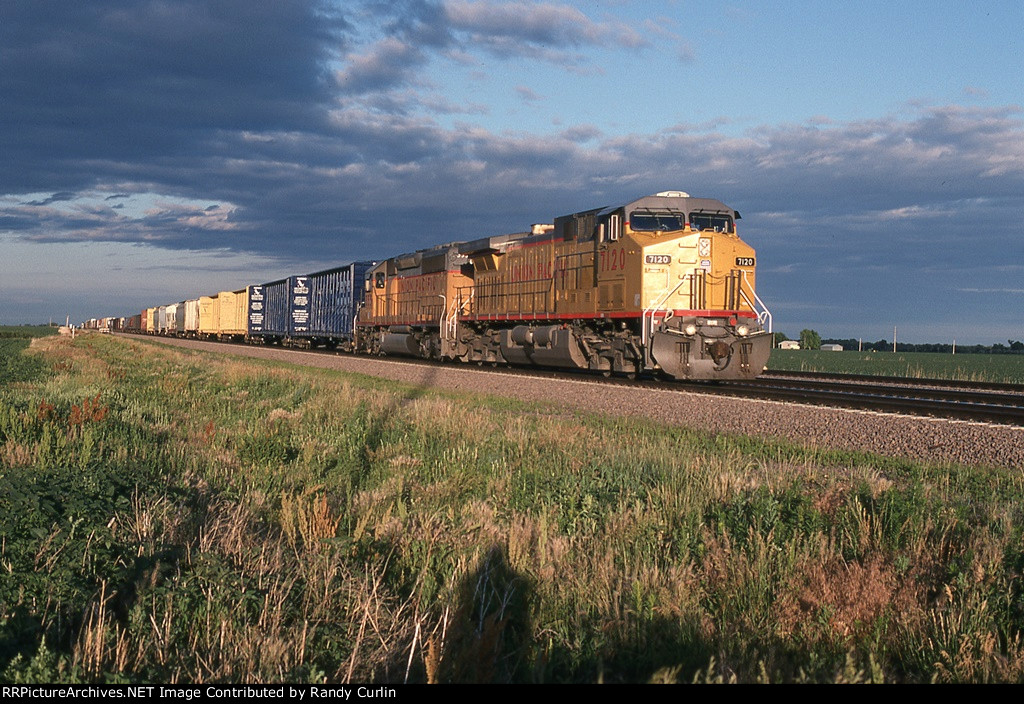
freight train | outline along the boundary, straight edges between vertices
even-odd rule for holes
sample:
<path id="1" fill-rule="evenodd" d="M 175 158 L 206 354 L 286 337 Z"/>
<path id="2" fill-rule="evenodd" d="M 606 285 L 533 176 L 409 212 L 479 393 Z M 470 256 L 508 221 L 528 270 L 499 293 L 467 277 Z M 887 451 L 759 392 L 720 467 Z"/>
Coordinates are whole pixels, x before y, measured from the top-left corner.
<path id="1" fill-rule="evenodd" d="M 147 309 L 111 324 L 130 332 L 286 345 L 335 348 L 356 353 L 406 356 L 483 364 L 535 365 L 626 375 L 653 373 L 676 379 L 716 380 L 753 378 L 763 371 L 771 350 L 771 314 L 755 291 L 756 252 L 738 237 L 736 223 L 741 215 L 718 200 L 693 197 L 682 191 L 665 191 L 623 204 L 569 214 L 521 232 L 445 244 L 374 262 L 363 262 Z"/>

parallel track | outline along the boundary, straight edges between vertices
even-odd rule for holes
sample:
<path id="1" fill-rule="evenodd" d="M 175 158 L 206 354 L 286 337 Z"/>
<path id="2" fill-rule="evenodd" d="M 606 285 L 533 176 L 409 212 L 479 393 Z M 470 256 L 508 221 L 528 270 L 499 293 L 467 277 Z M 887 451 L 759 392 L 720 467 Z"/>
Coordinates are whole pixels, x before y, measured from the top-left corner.
<path id="1" fill-rule="evenodd" d="M 897 382 L 901 385 L 938 388 L 1002 391 L 1012 393 L 1024 394 L 1024 384 L 1003 383 L 980 381 L 909 377 L 894 377 L 877 375 L 845 374 L 810 371 L 793 371 L 768 369 L 760 378 L 779 379 L 783 378 L 812 379 L 826 380 L 836 382 L 875 382 L 886 383 Z"/>
<path id="2" fill-rule="evenodd" d="M 932 380 L 926 385 L 914 383 L 922 380 L 913 379 L 909 385 L 905 379 L 872 377 L 868 380 L 850 379 L 847 375 L 836 378 L 819 377 L 812 379 L 766 376 L 750 382 L 729 382 L 722 384 L 722 393 L 801 402 L 818 405 L 829 405 L 868 410 L 900 413 L 1015 425 L 1024 425 L 1024 390 L 1021 386 L 1005 385 L 1005 390 L 986 391 L 975 388 L 964 388 L 957 383 Z"/>

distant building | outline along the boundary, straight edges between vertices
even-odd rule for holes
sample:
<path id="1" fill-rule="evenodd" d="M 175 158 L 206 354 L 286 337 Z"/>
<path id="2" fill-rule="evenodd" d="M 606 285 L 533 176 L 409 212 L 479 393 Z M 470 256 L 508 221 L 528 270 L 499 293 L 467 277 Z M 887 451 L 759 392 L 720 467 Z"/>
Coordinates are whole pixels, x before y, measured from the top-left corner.
<path id="1" fill-rule="evenodd" d="M 844 351 L 843 345 L 837 344 L 822 344 L 819 348 L 823 351 Z"/>
<path id="2" fill-rule="evenodd" d="M 799 341 L 793 340 L 787 340 L 779 343 L 779 349 L 790 350 L 795 350 L 800 349 L 800 345 Z"/>

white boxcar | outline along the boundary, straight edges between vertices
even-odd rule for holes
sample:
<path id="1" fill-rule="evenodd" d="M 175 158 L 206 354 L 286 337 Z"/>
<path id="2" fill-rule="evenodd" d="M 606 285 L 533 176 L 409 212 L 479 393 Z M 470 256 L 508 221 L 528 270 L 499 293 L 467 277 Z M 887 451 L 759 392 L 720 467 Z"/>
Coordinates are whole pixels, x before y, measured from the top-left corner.
<path id="1" fill-rule="evenodd" d="M 199 331 L 199 320 L 200 314 L 199 299 L 193 299 L 184 301 L 183 310 L 183 323 L 182 332 L 184 336 L 191 337 L 198 337 Z"/>

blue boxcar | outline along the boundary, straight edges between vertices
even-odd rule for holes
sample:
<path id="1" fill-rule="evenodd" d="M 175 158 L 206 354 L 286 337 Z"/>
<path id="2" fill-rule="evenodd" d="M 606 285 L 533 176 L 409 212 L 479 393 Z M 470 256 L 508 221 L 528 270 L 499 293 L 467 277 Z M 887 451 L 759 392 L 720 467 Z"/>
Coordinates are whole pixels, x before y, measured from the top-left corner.
<path id="1" fill-rule="evenodd" d="M 365 296 L 365 273 L 377 263 L 373 262 L 356 262 L 344 266 L 300 276 L 293 276 L 273 282 L 250 287 L 249 337 L 267 342 L 296 342 L 311 346 L 322 345 L 333 346 L 352 341 L 355 316 Z"/>
<path id="2" fill-rule="evenodd" d="M 376 262 L 356 262 L 344 266 L 313 273 L 305 277 L 298 277 L 294 288 L 293 335 L 298 338 L 306 338 L 312 345 L 321 344 L 332 346 L 352 340 L 356 314 L 364 298 L 366 273 Z"/>
<path id="3" fill-rule="evenodd" d="M 249 337 L 269 342 L 285 340 L 290 334 L 290 313 L 289 278 L 250 287 L 249 315 Z"/>

